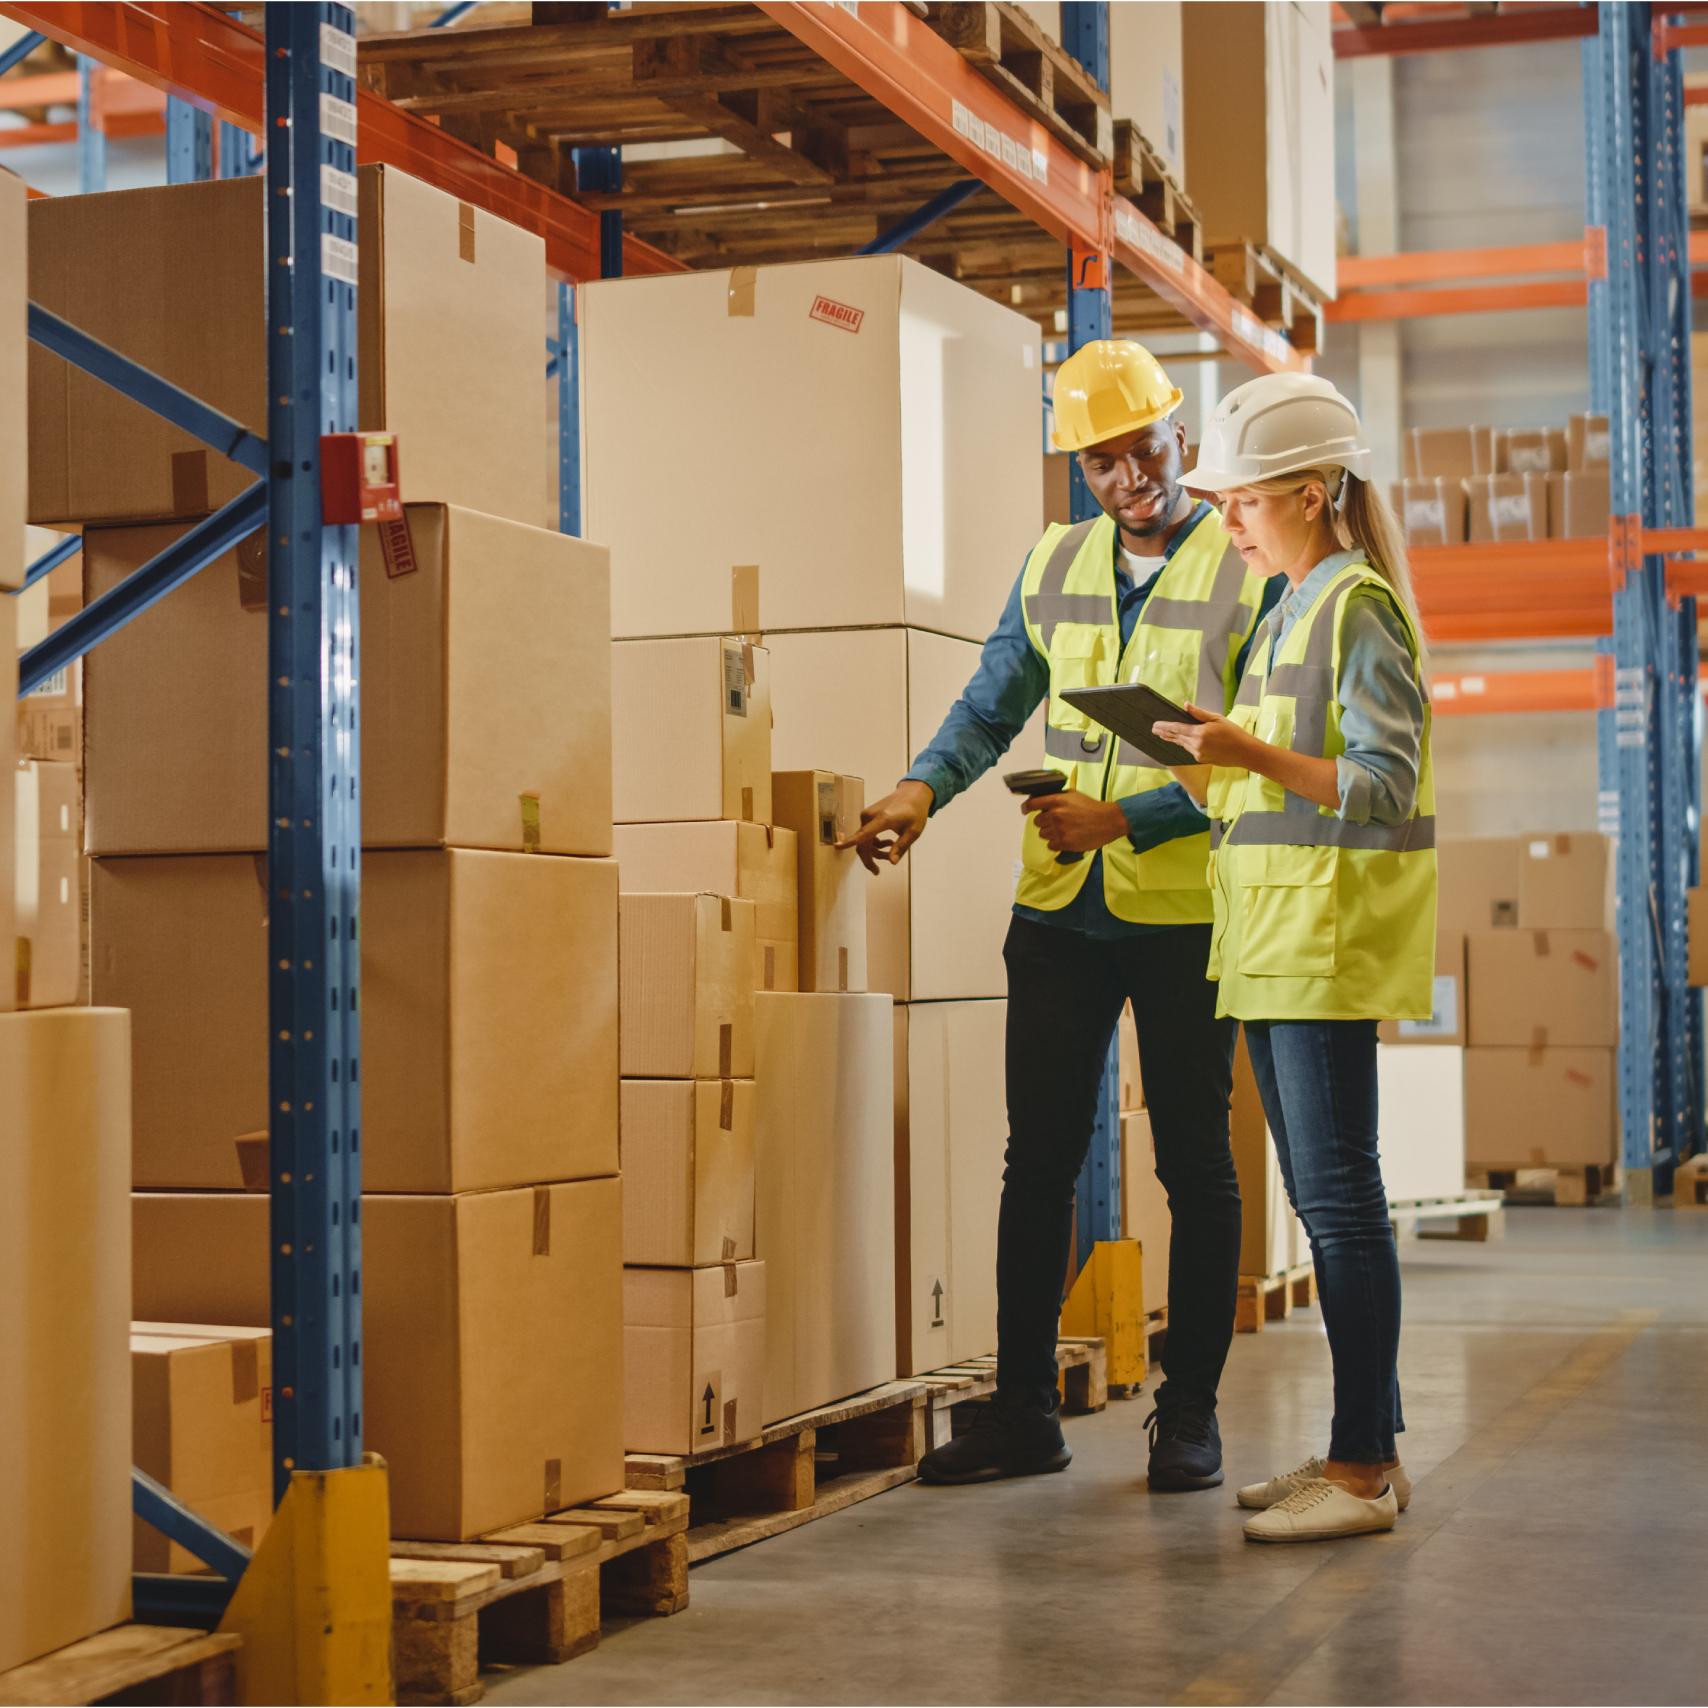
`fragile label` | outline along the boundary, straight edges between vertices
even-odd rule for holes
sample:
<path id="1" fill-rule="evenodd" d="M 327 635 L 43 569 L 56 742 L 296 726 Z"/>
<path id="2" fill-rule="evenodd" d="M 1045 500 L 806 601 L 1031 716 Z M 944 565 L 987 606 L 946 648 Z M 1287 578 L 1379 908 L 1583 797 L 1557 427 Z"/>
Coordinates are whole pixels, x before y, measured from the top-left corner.
<path id="1" fill-rule="evenodd" d="M 415 573 L 419 567 L 408 522 L 406 516 L 395 520 L 381 520 L 377 525 L 383 560 L 387 576 L 392 579 Z"/>
<path id="2" fill-rule="evenodd" d="M 726 645 L 723 650 L 723 670 L 724 708 L 726 715 L 746 718 L 748 714 L 748 683 L 740 646 Z"/>
<path id="3" fill-rule="evenodd" d="M 341 171 L 332 165 L 323 163 L 320 169 L 321 199 L 323 206 L 353 219 L 357 214 L 357 181 L 354 175 Z"/>
<path id="4" fill-rule="evenodd" d="M 326 276 L 354 286 L 358 283 L 358 250 L 355 244 L 328 233 L 322 233 L 322 272 Z"/>
<path id="5" fill-rule="evenodd" d="M 855 333 L 859 332 L 865 312 L 819 294 L 815 299 L 810 310 L 810 318 Z"/>
<path id="6" fill-rule="evenodd" d="M 356 143 L 356 110 L 353 104 L 329 93 L 323 92 L 320 97 L 320 129 L 323 136 L 354 147 Z"/>
<path id="7" fill-rule="evenodd" d="M 319 30 L 321 64 L 328 69 L 352 79 L 356 77 L 357 65 L 356 46 L 352 35 L 323 21 Z"/>

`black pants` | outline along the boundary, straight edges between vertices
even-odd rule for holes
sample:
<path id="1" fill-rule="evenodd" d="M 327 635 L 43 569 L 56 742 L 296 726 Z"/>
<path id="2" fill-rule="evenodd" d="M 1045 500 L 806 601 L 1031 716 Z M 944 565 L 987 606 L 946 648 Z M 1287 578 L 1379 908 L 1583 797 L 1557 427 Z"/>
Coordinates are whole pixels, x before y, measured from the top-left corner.
<path id="1" fill-rule="evenodd" d="M 1233 1334 L 1241 1238 L 1241 1205 L 1229 1140 L 1229 1105 L 1237 1021 L 1215 1019 L 1216 986 L 1205 978 L 1211 927 L 1194 924 L 1112 941 L 1014 917 L 1004 948 L 1008 979 L 1006 1070 L 1010 1129 L 998 1238 L 998 1384 L 1004 1390 L 1047 1396 L 1056 1386 L 1055 1340 L 1072 1239 L 1075 1184 L 1089 1147 L 1100 1081 L 1123 1001 L 1132 1001 L 1160 1180 L 1168 1195 L 1172 1224 L 1164 1390 L 1213 1400 Z"/>

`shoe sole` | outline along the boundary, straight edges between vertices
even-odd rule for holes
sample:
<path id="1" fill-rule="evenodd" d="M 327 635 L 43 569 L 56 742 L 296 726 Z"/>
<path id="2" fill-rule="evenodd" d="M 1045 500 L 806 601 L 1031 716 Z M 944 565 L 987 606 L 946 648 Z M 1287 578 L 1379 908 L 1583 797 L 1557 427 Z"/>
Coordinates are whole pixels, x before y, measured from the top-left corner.
<path id="1" fill-rule="evenodd" d="M 1252 1532 L 1248 1527 L 1243 1530 L 1247 1540 L 1264 1543 L 1297 1543 L 1327 1541 L 1367 1534 L 1389 1533 L 1395 1526 L 1391 1523 L 1383 1523 L 1348 1529 L 1323 1532 L 1308 1532 L 1272 1535 Z"/>
<path id="2" fill-rule="evenodd" d="M 1286 1497 L 1282 1496 L 1273 1501 L 1247 1501 L 1242 1490 L 1236 1497 L 1238 1506 L 1246 1510 L 1259 1511 L 1266 1511 Z M 1398 1512 L 1405 1512 L 1409 1505 L 1409 1493 L 1403 1500 L 1396 1497 Z"/>
<path id="3" fill-rule="evenodd" d="M 1205 1477 L 1192 1477 L 1179 1473 L 1165 1473 L 1159 1477 L 1156 1473 L 1147 1473 L 1147 1481 L 1150 1488 L 1158 1492 L 1186 1492 L 1209 1489 L 1221 1486 L 1224 1480 L 1224 1472 L 1218 1469 L 1213 1475 Z"/>
<path id="4" fill-rule="evenodd" d="M 963 1486 L 1023 1476 L 1046 1474 L 1066 1470 L 1072 1461 L 1072 1452 L 1065 1446 L 1046 1460 L 1018 1467 L 991 1467 L 961 1475 L 946 1475 L 932 1471 L 922 1466 L 918 1474 L 918 1481 L 936 1486 Z"/>

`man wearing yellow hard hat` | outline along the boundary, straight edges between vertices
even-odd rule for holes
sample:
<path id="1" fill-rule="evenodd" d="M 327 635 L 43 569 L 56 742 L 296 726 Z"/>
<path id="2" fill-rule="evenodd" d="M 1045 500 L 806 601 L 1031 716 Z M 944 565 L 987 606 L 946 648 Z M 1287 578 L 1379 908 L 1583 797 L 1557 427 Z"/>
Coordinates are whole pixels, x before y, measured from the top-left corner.
<path id="1" fill-rule="evenodd" d="M 1059 1426 L 1054 1349 L 1071 1238 L 1075 1183 L 1089 1146 L 1099 1085 L 1122 1004 L 1132 1003 L 1158 1164 L 1173 1218 L 1165 1379 L 1151 1417 L 1150 1482 L 1154 1489 L 1210 1488 L 1223 1481 L 1215 1394 L 1233 1331 L 1240 1245 L 1240 1201 L 1227 1130 L 1236 1024 L 1215 1018 L 1217 988 L 1206 979 L 1212 918 L 1206 821 L 1171 774 L 1060 699 L 1063 690 L 1140 679 L 1174 702 L 1230 708 L 1253 632 L 1276 592 L 1247 568 L 1212 507 L 1182 489 L 1185 431 L 1173 417 L 1183 397 L 1148 351 L 1127 340 L 1089 343 L 1057 371 L 1055 446 L 1073 454 L 1103 514 L 1090 521 L 1049 527 L 1028 557 L 970 685 L 896 790 L 866 809 L 853 844 L 869 869 L 900 858 L 950 800 L 996 763 L 1047 697 L 1046 765 L 1066 778 L 1060 793 L 1024 801 L 1023 868 L 1005 948 L 1009 991 L 1006 1071 L 1010 1134 L 998 1233 L 998 1388 L 973 1429 L 925 1456 L 920 1475 L 933 1483 L 965 1483 L 1063 1469 L 1071 1459 Z"/>

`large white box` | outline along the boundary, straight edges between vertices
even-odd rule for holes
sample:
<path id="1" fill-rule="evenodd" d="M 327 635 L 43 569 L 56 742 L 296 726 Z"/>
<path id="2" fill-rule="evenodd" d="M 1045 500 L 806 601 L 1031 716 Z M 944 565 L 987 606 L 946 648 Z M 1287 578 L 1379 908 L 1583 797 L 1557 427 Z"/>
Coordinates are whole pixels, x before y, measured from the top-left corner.
<path id="1" fill-rule="evenodd" d="M 1041 512 L 1039 332 L 1035 323 L 912 260 L 893 255 L 591 283 L 581 289 L 583 524 L 627 569 L 613 584 L 613 633 L 616 637 L 736 633 L 906 623 L 982 640 L 994 626 L 1026 553 L 1037 541 Z M 661 492 L 657 456 L 662 443 L 675 446 Z"/>
<path id="2" fill-rule="evenodd" d="M 1418 1048 L 1377 1044 L 1379 1146 L 1382 1175 L 1388 1199 L 1396 1201 L 1461 1193 L 1465 1185 L 1465 1050 L 1455 1045 Z"/>
<path id="3" fill-rule="evenodd" d="M 765 1422 L 769 1423 L 878 1385 L 895 1375 L 893 1004 L 881 994 L 758 993 L 756 1005 L 755 1119 L 756 1254 L 766 1268 Z"/>
<path id="4" fill-rule="evenodd" d="M 894 1021 L 896 1046 L 896 1194 L 898 1374 L 907 1375 L 936 1369 L 996 1350 L 996 1243 L 1008 1127 L 1005 1092 L 1006 1000 L 897 1004 Z"/>
<path id="5" fill-rule="evenodd" d="M 922 839 L 898 866 L 882 868 L 867 890 L 868 988 L 905 1001 L 1006 997 L 1007 987 L 1001 953 L 1013 901 L 1023 825 L 1018 802 L 1003 786 L 999 772 L 1043 765 L 1042 707 L 998 767 L 932 818 Z M 979 648 L 969 642 L 905 627 L 771 636 L 773 767 L 779 771 L 816 768 L 862 776 L 868 802 L 888 794 L 931 738 L 978 666 Z"/>

